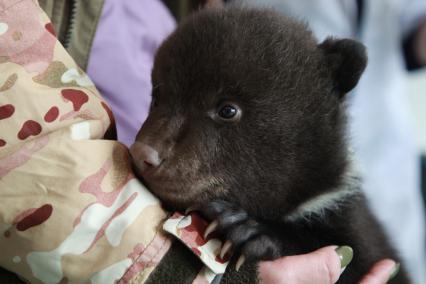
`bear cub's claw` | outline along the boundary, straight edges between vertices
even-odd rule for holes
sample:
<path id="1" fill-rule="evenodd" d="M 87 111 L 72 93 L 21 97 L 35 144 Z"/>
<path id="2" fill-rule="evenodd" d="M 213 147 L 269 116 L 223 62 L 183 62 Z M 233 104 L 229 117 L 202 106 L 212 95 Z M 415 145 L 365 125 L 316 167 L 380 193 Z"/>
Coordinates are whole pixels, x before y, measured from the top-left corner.
<path id="1" fill-rule="evenodd" d="M 207 219 L 211 221 L 204 234 L 205 239 L 214 232 L 220 236 L 225 241 L 220 252 L 220 257 L 223 258 L 231 251 L 234 256 L 239 256 L 235 267 L 237 271 L 244 262 L 254 262 L 262 260 L 272 260 L 278 258 L 281 253 L 281 245 L 276 236 L 264 225 L 249 216 L 245 210 L 230 202 L 221 200 L 216 200 L 196 209 Z"/>

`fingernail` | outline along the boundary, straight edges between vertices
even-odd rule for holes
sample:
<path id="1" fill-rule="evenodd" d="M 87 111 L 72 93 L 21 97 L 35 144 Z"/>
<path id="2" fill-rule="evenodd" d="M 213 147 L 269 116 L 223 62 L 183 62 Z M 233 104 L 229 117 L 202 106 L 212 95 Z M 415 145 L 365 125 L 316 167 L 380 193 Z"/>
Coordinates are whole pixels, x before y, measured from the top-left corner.
<path id="1" fill-rule="evenodd" d="M 391 273 L 390 274 L 388 281 L 389 280 L 390 280 L 394 278 L 398 273 L 400 269 L 400 263 L 396 263 Z"/>
<path id="2" fill-rule="evenodd" d="M 351 261 L 353 258 L 353 251 L 351 247 L 347 246 L 341 246 L 337 248 L 335 250 L 338 255 L 340 259 L 341 264 L 341 268 L 345 268 Z"/>

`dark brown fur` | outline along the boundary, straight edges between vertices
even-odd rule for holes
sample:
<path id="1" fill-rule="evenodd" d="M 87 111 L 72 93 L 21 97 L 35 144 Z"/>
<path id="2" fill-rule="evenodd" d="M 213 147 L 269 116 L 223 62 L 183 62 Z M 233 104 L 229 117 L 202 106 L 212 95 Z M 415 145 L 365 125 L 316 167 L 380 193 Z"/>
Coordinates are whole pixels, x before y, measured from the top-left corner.
<path id="1" fill-rule="evenodd" d="M 220 220 L 219 229 L 249 261 L 276 258 L 283 255 L 305 253 L 326 245 L 350 245 L 354 250 L 354 259 L 343 274 L 339 283 L 356 283 L 378 260 L 388 257 L 399 260 L 375 219 L 369 212 L 362 194 L 358 193 L 318 216 L 292 221 L 285 218 L 303 203 L 319 195 L 340 189 L 349 170 L 349 164 L 345 136 L 344 95 L 355 86 L 366 65 L 365 47 L 355 41 L 329 39 L 319 45 L 306 26 L 270 11 L 229 8 L 203 11 L 188 19 L 168 38 L 158 51 L 152 76 L 153 87 L 153 102 L 149 116 L 136 139 L 158 150 L 162 163 L 143 177 L 151 190 L 171 208 L 181 210 L 191 206 L 199 208 L 206 217 Z M 217 118 L 218 106 L 224 102 L 233 102 L 241 108 L 240 121 L 226 122 Z M 394 283 L 409 283 L 403 268 Z"/>

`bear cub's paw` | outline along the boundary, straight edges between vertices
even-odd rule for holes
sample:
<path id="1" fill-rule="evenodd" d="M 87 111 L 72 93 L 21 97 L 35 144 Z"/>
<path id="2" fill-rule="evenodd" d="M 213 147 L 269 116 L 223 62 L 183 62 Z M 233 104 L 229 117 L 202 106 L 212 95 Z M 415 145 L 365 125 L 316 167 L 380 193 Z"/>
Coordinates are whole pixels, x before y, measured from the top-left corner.
<path id="1" fill-rule="evenodd" d="M 236 265 L 237 271 L 244 262 L 256 262 L 262 260 L 272 260 L 278 258 L 281 254 L 281 245 L 277 238 L 267 226 L 250 217 L 247 212 L 238 206 L 227 201 L 219 200 L 215 200 L 202 207 L 196 209 L 207 219 L 211 221 L 204 234 L 204 238 L 208 238 L 211 233 L 218 234 L 220 238 L 224 241 L 220 254 L 221 258 L 225 257 L 228 253 L 232 251 L 233 258 L 238 257 Z"/>

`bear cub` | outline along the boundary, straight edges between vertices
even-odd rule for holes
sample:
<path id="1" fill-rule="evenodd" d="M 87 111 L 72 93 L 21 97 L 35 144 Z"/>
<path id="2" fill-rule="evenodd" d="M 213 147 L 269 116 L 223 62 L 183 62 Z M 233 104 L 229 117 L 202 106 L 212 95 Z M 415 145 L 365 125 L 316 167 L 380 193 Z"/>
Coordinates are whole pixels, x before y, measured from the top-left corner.
<path id="1" fill-rule="evenodd" d="M 357 283 L 377 261 L 386 258 L 399 259 L 367 205 L 358 176 L 353 169 L 345 137 L 345 95 L 355 87 L 368 62 L 364 45 L 353 40 L 329 38 L 319 44 L 306 25 L 268 10 L 231 7 L 201 11 L 185 20 L 157 51 L 152 75 L 152 102 L 149 115 L 131 148 L 131 153 L 136 170 L 151 190 L 172 210 L 197 210 L 211 222 L 206 235 L 215 229 L 226 241 L 222 253 L 232 250 L 238 266 L 288 255 L 307 253 L 327 245 L 348 245 L 354 249 L 354 258 L 340 278 L 339 283 Z M 410 283 L 403 267 L 392 283 Z"/>

